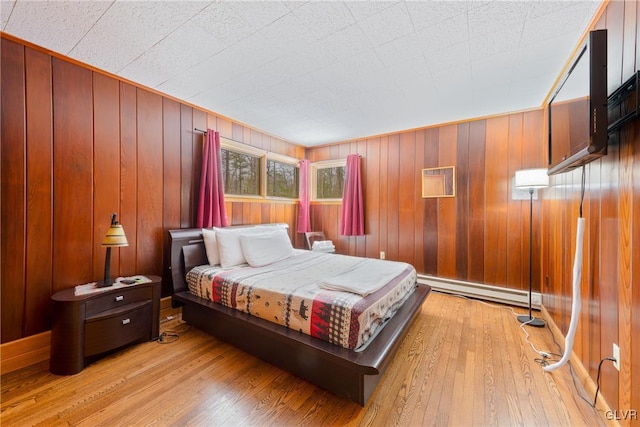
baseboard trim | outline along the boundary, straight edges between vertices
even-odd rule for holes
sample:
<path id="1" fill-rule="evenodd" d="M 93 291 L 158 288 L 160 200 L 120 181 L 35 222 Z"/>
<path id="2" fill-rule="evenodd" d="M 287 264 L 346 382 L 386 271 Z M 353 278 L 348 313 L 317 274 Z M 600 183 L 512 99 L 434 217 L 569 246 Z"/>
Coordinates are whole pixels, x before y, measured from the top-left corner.
<path id="1" fill-rule="evenodd" d="M 517 306 L 528 307 L 529 295 L 527 291 L 496 286 L 487 285 L 476 283 L 444 278 L 433 276 L 418 274 L 418 282 L 429 285 L 434 290 L 446 293 L 461 295 L 468 297 L 497 302 Z M 532 307 L 540 310 L 542 298 L 540 293 L 532 292 Z"/>
<path id="2" fill-rule="evenodd" d="M 45 332 L 9 342 L 0 345 L 0 376 L 50 359 L 50 331 Z M 165 319 L 169 316 L 177 316 L 181 312 L 181 308 L 171 308 L 171 297 L 166 297 L 161 299 L 160 304 L 160 320 Z"/>
<path id="3" fill-rule="evenodd" d="M 571 365 L 578 379 L 585 389 L 589 396 L 595 396 L 597 386 L 591 377 L 580 359 L 573 350 L 570 359 Z M 541 307 L 541 316 L 546 322 L 555 339 L 560 345 L 563 352 L 565 349 L 565 337 L 545 307 Z M 596 406 L 600 414 L 611 413 L 611 408 L 603 395 L 599 394 Z M 620 427 L 620 423 L 614 419 L 610 420 L 603 416 L 603 420 L 607 426 Z"/>
<path id="4" fill-rule="evenodd" d="M 41 333 L 6 343 L 0 345 L 0 376 L 34 364 L 49 360 L 50 356 L 50 331 Z"/>

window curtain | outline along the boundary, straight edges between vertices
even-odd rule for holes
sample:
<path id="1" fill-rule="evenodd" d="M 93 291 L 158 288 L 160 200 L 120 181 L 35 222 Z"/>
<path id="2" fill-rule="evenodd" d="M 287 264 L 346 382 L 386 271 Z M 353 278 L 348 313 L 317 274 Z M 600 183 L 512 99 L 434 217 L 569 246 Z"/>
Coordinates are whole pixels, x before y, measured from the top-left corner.
<path id="1" fill-rule="evenodd" d="M 199 227 L 228 226 L 228 221 L 224 198 L 224 187 L 222 178 L 221 153 L 219 132 L 209 129 L 207 129 L 206 138 L 203 153 L 200 187 L 198 205 L 197 221 L 196 226 Z"/>
<path id="2" fill-rule="evenodd" d="M 364 209 L 362 187 L 360 162 L 360 158 L 358 154 L 352 154 L 347 156 L 346 169 L 346 177 L 343 194 L 340 227 L 340 234 L 347 236 L 355 236 L 364 235 Z"/>
<path id="3" fill-rule="evenodd" d="M 300 180 L 299 183 L 300 186 L 299 191 L 299 202 L 298 225 L 298 233 L 311 232 L 310 211 L 310 197 L 309 190 L 310 192 L 309 182 L 310 164 L 309 160 L 301 160 L 299 167 Z"/>

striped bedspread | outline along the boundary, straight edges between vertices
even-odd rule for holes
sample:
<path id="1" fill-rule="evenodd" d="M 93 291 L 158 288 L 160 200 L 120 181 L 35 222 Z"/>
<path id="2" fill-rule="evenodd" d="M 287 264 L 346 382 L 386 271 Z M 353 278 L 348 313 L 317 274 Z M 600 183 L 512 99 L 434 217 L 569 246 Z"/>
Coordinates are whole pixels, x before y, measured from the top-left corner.
<path id="1" fill-rule="evenodd" d="M 296 250 L 294 256 L 264 267 L 256 268 L 241 266 L 226 270 L 219 267 L 199 266 L 187 273 L 187 280 L 191 293 L 224 305 L 349 349 L 363 349 L 366 344 L 398 309 L 415 288 L 417 271 L 409 264 L 324 253 Z M 375 262 L 375 269 L 391 267 L 393 277 L 379 289 L 365 296 L 350 292 L 327 289 L 321 285 L 329 277 L 337 279 L 371 262 Z"/>

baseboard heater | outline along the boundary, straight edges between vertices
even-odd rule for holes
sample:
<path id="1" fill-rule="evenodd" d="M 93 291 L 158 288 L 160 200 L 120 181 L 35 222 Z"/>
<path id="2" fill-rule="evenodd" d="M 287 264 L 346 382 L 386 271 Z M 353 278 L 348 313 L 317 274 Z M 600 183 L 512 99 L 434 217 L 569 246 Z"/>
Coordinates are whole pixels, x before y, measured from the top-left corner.
<path id="1" fill-rule="evenodd" d="M 433 276 L 418 274 L 418 282 L 424 284 L 431 286 L 432 290 L 445 293 L 461 295 L 466 297 L 490 301 L 517 306 L 528 307 L 528 292 L 524 290 L 520 290 L 456 280 L 437 277 Z M 536 309 L 540 309 L 542 301 L 541 294 L 533 291 L 532 296 L 532 307 Z"/>

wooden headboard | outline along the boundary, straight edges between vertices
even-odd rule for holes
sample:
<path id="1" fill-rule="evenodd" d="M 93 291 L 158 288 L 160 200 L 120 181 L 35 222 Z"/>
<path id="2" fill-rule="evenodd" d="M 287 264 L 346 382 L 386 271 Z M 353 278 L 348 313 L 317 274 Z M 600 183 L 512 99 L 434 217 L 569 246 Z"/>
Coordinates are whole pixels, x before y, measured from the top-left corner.
<path id="1" fill-rule="evenodd" d="M 169 230 L 170 238 L 170 267 L 174 294 L 179 292 L 188 291 L 188 286 L 186 282 L 186 273 L 195 266 L 206 264 L 208 263 L 201 228 L 189 228 L 187 229 L 181 229 Z M 275 225 L 273 224 L 257 224 L 255 225 L 241 225 L 226 227 L 227 228 L 247 228 L 256 227 L 262 225 Z M 277 224 L 282 225 L 288 229 L 288 224 L 284 223 Z"/>

